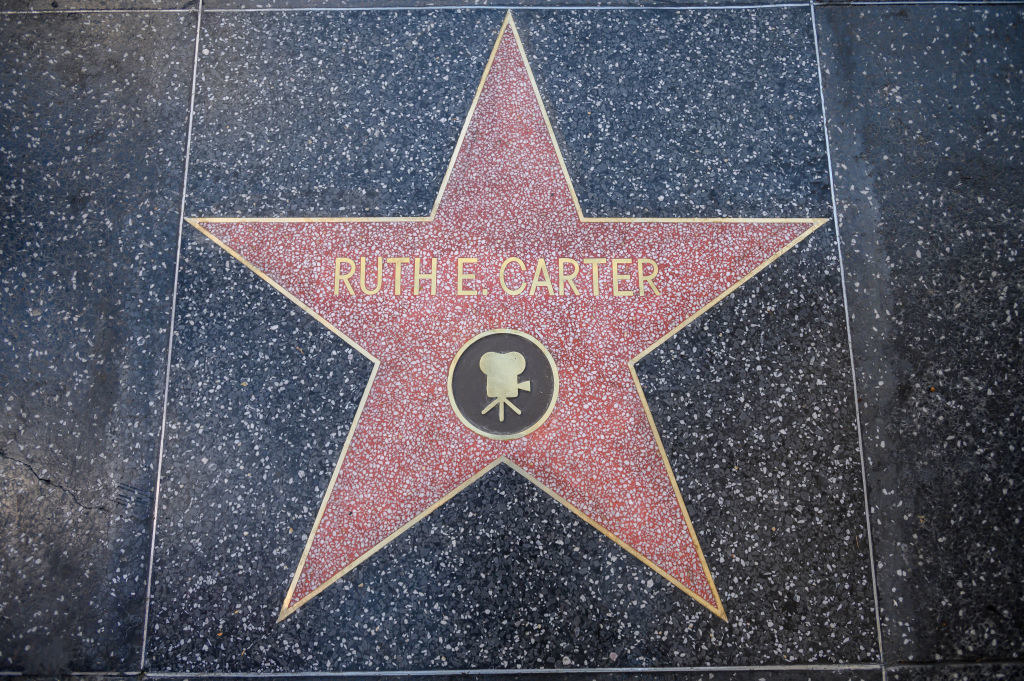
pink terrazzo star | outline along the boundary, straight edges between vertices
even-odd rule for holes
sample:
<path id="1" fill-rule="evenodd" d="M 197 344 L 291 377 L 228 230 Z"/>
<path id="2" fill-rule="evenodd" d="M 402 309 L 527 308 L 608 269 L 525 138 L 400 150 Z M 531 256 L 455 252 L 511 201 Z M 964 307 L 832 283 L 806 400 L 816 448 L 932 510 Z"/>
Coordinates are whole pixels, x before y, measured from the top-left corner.
<path id="1" fill-rule="evenodd" d="M 284 618 L 495 465 L 508 464 L 724 620 L 725 614 L 633 368 L 632 364 L 824 222 L 816 219 L 632 219 L 584 218 L 559 153 L 511 16 L 502 28 L 430 217 L 412 218 L 195 219 L 190 222 L 374 361 L 374 371 L 280 613 Z M 552 355 L 559 375 L 558 395 L 549 417 L 534 431 L 516 439 L 494 440 L 473 431 L 458 419 L 448 398 L 449 368 L 457 352 L 475 335 L 500 327 L 522 331 L 539 340 Z"/>

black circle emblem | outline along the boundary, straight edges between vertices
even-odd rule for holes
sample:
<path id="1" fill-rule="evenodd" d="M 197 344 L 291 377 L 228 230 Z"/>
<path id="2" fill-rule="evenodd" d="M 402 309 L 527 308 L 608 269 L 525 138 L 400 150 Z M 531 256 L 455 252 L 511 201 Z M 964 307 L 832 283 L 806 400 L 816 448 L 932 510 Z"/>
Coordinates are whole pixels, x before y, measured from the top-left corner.
<path id="1" fill-rule="evenodd" d="M 538 428 L 547 418 L 554 407 L 558 386 L 557 368 L 549 352 L 537 339 L 523 332 L 507 329 L 495 329 L 478 335 L 467 342 L 455 356 L 450 367 L 448 388 L 450 401 L 459 419 L 472 430 L 488 438 L 507 440 L 524 436 Z"/>

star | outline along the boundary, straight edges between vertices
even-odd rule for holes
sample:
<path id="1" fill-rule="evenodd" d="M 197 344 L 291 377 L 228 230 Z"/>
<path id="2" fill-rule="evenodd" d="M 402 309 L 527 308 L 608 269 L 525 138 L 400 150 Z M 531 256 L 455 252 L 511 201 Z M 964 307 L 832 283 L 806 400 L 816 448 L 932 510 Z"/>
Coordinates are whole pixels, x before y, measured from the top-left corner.
<path id="1" fill-rule="evenodd" d="M 495 466 L 508 465 L 723 620 L 726 615 L 633 365 L 827 220 L 819 219 L 584 218 L 510 12 L 505 18 L 430 214 L 422 217 L 340 218 L 190 218 L 189 222 L 372 361 L 374 367 L 280 612 L 282 620 Z M 459 351 L 480 334 L 504 328 L 534 340 L 548 352 L 557 374 L 557 389 L 548 414 L 529 431 L 503 440 L 469 424 L 449 397 L 449 378 Z M 504 404 L 485 418 L 505 420 Z"/>

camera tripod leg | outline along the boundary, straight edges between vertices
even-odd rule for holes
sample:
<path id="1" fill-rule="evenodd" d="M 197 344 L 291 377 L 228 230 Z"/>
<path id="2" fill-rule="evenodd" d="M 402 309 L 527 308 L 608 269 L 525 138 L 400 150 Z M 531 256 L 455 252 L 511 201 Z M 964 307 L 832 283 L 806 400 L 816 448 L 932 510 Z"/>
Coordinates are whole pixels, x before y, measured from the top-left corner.
<path id="1" fill-rule="evenodd" d="M 481 411 L 481 415 L 487 414 L 493 407 L 497 405 L 501 402 L 501 398 L 497 398 L 493 400 Z"/>

